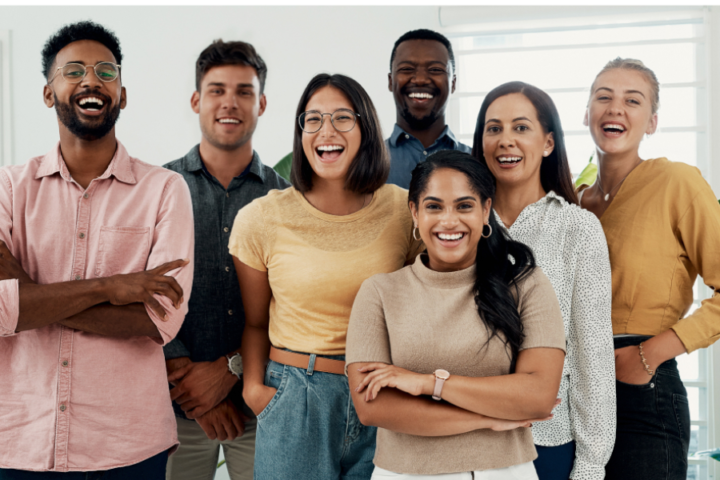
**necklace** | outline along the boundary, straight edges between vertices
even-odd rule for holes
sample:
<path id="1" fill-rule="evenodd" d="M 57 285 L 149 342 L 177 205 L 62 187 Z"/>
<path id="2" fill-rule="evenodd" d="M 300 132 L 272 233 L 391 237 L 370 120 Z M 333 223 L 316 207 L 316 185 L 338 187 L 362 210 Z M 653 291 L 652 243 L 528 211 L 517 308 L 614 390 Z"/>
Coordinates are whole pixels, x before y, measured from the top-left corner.
<path id="1" fill-rule="evenodd" d="M 633 171 L 635 167 L 634 166 L 623 179 L 614 187 L 607 193 L 606 194 L 603 188 L 602 187 L 601 177 L 598 171 L 597 182 L 598 187 L 604 196 L 605 197 L 603 197 L 606 202 L 610 200 L 610 195 L 622 184 L 629 174 Z"/>

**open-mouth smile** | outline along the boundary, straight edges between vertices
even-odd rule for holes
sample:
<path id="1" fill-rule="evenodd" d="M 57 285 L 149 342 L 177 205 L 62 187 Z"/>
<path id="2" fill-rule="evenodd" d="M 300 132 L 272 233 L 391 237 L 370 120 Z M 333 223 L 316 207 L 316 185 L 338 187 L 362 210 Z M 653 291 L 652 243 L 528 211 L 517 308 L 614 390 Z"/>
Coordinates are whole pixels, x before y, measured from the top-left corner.
<path id="1" fill-rule="evenodd" d="M 75 103 L 83 114 L 91 116 L 95 116 L 100 114 L 105 108 L 108 102 L 99 96 L 97 95 L 85 95 L 77 99 Z"/>
<path id="2" fill-rule="evenodd" d="M 323 145 L 319 145 L 315 150 L 319 158 L 325 161 L 330 162 L 336 160 L 343 153 L 345 148 L 343 146 L 334 144 L 327 144 Z"/>

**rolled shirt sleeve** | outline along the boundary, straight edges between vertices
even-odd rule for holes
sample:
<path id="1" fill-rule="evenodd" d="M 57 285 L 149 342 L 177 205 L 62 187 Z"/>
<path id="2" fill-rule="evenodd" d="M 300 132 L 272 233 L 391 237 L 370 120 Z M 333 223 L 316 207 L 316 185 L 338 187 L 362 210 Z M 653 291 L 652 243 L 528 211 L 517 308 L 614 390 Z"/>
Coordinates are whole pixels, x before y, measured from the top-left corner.
<path id="1" fill-rule="evenodd" d="M 19 314 L 19 284 L 17 279 L 0 280 L 0 336 L 8 336 L 15 335 Z M 7 247 L 12 251 L 13 247 L 11 236 L 13 222 L 12 215 L 12 186 L 4 170 L 0 170 L 0 240 L 6 243 Z"/>
<path id="2" fill-rule="evenodd" d="M 189 264 L 165 274 L 174 277 L 183 291 L 183 301 L 178 310 L 174 307 L 170 299 L 155 293 L 155 297 L 168 314 L 164 321 L 146 304 L 146 309 L 150 318 L 156 326 L 162 338 L 156 340 L 162 345 L 168 344 L 177 334 L 187 313 L 192 284 L 194 263 L 194 226 L 192 206 L 189 190 L 182 177 L 178 174 L 173 176 L 166 185 L 158 214 L 151 248 L 147 263 L 147 269 L 153 269 L 165 263 L 179 259 L 189 259 Z"/>

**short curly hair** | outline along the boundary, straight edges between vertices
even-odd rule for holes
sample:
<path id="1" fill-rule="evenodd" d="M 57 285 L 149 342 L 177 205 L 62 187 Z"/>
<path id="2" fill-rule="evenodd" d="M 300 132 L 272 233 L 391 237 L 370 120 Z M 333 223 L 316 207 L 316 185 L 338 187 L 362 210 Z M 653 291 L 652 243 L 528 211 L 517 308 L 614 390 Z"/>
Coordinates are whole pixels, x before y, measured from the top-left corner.
<path id="1" fill-rule="evenodd" d="M 100 43 L 110 50 L 118 64 L 122 64 L 122 55 L 119 41 L 114 32 L 98 24 L 91 21 L 81 21 L 76 23 L 65 25 L 48 39 L 45 44 L 42 51 L 42 72 L 46 79 L 50 76 L 52 67 L 55 61 L 57 53 L 70 43 L 82 40 L 92 40 Z"/>

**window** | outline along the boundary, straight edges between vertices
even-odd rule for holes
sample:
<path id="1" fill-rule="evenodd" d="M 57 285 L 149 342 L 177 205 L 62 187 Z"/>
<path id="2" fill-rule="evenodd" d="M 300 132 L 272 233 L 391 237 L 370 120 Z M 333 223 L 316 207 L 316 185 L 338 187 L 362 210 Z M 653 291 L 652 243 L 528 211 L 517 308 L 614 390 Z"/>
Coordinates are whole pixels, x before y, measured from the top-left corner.
<path id="1" fill-rule="evenodd" d="M 443 32 L 452 40 L 457 66 L 457 87 L 448 109 L 448 124 L 461 142 L 471 145 L 481 103 L 491 89 L 507 81 L 520 80 L 542 88 L 551 95 L 559 111 L 566 138 L 566 144 L 573 176 L 580 173 L 594 152 L 594 145 L 587 129 L 582 123 L 591 84 L 595 76 L 608 61 L 618 56 L 640 59 L 656 73 L 661 85 L 658 132 L 642 141 L 640 153 L 643 158 L 665 157 L 697 166 L 709 178 L 709 141 L 707 132 L 710 119 L 707 94 L 709 73 L 707 48 L 708 10 L 701 8 L 650 15 L 641 13 L 599 17 L 586 16 L 558 21 L 531 21 L 531 15 L 544 12 L 537 7 L 530 13 L 519 13 L 517 22 L 498 23 L 486 18 L 473 24 L 458 18 L 471 12 L 465 6 L 462 15 L 455 12 L 455 25 Z M 687 387 L 692 421 L 688 480 L 708 480 L 715 471 L 715 460 L 691 457 L 694 452 L 720 446 L 713 443 L 712 373 L 712 348 L 678 357 L 679 369 Z M 700 280 L 695 287 L 695 299 L 691 312 L 712 293 Z M 475 17 L 481 19 L 479 10 Z"/>

